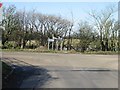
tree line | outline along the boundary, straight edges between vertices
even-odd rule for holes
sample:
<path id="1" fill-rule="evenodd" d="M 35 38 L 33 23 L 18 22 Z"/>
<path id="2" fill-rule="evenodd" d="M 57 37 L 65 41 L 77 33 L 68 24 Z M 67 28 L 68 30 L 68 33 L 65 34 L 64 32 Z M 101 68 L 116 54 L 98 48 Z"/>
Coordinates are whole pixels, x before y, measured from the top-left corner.
<path id="1" fill-rule="evenodd" d="M 88 13 L 94 21 L 94 25 L 90 25 L 90 23 L 86 21 L 85 21 L 78 23 L 79 26 L 77 31 L 75 31 L 73 30 L 74 22 L 71 21 L 60 16 L 50 15 L 48 15 L 36 12 L 35 10 L 27 11 L 25 9 L 21 10 L 17 10 L 15 6 L 14 5 L 10 5 L 10 6 L 6 8 L 5 6 L 3 9 L 3 18 L 1 23 L 0 21 L 0 25 L 4 27 L 5 28 L 1 28 L 2 32 L 2 48 L 10 48 L 8 47 L 15 48 L 22 48 L 20 49 L 29 48 L 33 48 L 33 45 L 31 45 L 31 41 L 33 40 L 37 42 L 37 44 L 35 47 L 35 48 L 41 46 L 47 46 L 47 40 L 48 38 L 52 38 L 53 34 L 56 37 L 62 37 L 63 39 L 63 47 L 67 47 L 67 50 L 69 50 L 73 49 L 77 51 L 83 51 L 83 52 L 87 50 L 95 50 L 100 51 L 98 50 L 107 51 L 118 51 L 119 44 L 118 39 L 118 29 L 119 31 L 118 22 L 111 16 L 113 15 L 115 11 L 114 8 L 110 7 L 98 13 L 99 12 L 92 11 L 89 13 Z M 75 45 L 72 45 L 72 42 L 76 39 L 80 41 Z M 7 44 L 11 41 L 15 41 L 13 45 Z M 28 42 L 29 40 L 29 44 L 28 46 L 26 45 Z"/>

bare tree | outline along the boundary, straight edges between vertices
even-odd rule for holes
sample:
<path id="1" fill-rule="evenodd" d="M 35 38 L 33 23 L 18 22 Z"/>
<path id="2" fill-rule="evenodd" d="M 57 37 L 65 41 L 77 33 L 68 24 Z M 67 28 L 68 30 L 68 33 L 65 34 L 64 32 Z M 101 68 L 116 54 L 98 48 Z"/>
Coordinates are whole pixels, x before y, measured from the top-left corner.
<path id="1" fill-rule="evenodd" d="M 72 19 L 72 23 L 70 25 L 69 30 L 68 43 L 68 50 L 71 50 L 71 46 L 72 40 L 71 34 L 73 27 L 74 22 L 73 17 L 73 12 L 71 12 Z"/>
<path id="2" fill-rule="evenodd" d="M 79 23 L 79 29 L 78 36 L 79 34 L 78 38 L 80 39 L 79 46 L 82 52 L 84 52 L 89 46 L 92 41 L 93 43 L 93 37 L 95 37 L 92 26 L 90 25 L 89 24 L 89 23 L 85 21 L 86 22 L 83 22 Z"/>
<path id="3" fill-rule="evenodd" d="M 94 21 L 95 19 L 95 24 L 97 28 L 99 31 L 100 36 L 101 48 L 103 51 L 106 49 L 108 50 L 108 37 L 110 28 L 112 24 L 111 21 L 113 20 L 111 18 L 113 14 L 115 11 L 114 7 L 110 7 L 112 6 L 108 7 L 104 10 L 99 13 L 94 11 L 90 12 L 89 14 L 92 18 L 93 16 Z M 103 41 L 105 41 L 105 45 L 104 42 Z"/>
<path id="4" fill-rule="evenodd" d="M 14 15 L 16 8 L 13 4 L 12 6 L 10 6 L 7 8 L 4 7 L 3 10 L 3 16 L 2 25 L 5 29 L 1 32 L 3 32 L 2 35 L 2 44 L 4 45 L 6 41 L 10 40 L 11 39 L 10 36 L 12 33 L 14 29 L 15 26 L 14 23 L 15 25 L 14 21 L 15 23 Z"/>

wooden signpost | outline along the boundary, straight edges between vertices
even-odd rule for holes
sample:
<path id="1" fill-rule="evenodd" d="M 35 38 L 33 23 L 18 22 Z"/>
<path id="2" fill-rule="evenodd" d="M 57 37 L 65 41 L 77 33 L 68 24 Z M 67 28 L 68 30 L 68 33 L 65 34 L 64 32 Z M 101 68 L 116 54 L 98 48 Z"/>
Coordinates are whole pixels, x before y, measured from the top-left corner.
<path id="1" fill-rule="evenodd" d="M 56 50 L 58 50 L 58 43 L 60 43 L 60 50 L 62 50 L 62 43 L 63 39 L 59 37 L 57 38 L 53 36 L 52 39 L 48 38 L 48 51 L 50 48 L 50 43 L 52 43 L 52 51 L 54 48 L 54 43 L 56 43 L 55 48 L 56 46 Z"/>

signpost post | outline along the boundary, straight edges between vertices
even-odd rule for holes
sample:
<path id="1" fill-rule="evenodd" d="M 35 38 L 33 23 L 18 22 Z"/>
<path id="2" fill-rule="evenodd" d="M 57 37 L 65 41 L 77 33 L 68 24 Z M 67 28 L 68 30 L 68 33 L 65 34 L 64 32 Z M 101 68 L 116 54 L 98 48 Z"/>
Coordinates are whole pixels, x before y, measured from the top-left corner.
<path id="1" fill-rule="evenodd" d="M 51 41 L 52 43 L 52 51 L 53 49 L 54 44 L 53 46 L 54 43 L 54 39 L 49 39 L 48 37 L 48 51 L 49 49 L 49 45 Z"/>
<path id="2" fill-rule="evenodd" d="M 2 89 L 2 62 L 0 61 L 0 73 L 1 73 L 1 75 L 0 75 L 0 90 Z M 0 23 L 2 21 L 2 3 L 0 2 Z M 2 30 L 0 29 L 0 46 L 2 45 L 1 43 L 2 43 Z M 1 47 L 0 47 L 0 58 L 2 58 L 2 50 Z M 1 28 L 1 27 L 0 27 Z"/>

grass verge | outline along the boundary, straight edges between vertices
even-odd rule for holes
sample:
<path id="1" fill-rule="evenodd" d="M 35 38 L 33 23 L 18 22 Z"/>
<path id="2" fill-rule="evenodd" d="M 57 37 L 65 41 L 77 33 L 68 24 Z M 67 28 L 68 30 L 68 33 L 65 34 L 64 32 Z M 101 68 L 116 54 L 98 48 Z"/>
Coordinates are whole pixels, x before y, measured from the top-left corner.
<path id="1" fill-rule="evenodd" d="M 6 52 L 32 52 L 45 53 L 59 53 L 72 54 L 95 54 L 108 55 L 118 55 L 119 52 L 117 51 L 88 51 L 82 52 L 78 52 L 74 50 L 66 51 L 63 50 L 63 51 L 50 50 L 46 50 L 34 49 L 4 49 L 1 51 Z"/>
<path id="2" fill-rule="evenodd" d="M 118 51 L 88 51 L 90 52 L 85 52 L 82 54 L 96 54 L 109 55 L 118 55 L 119 54 Z"/>

